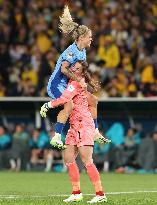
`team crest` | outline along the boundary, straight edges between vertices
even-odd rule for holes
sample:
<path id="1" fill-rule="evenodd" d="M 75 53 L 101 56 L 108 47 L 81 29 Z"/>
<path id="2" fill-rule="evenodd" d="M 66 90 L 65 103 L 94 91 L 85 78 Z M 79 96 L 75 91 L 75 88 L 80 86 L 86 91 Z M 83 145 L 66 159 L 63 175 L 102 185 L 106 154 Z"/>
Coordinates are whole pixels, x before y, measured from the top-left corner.
<path id="1" fill-rule="evenodd" d="M 69 85 L 67 89 L 67 90 L 71 92 L 75 90 L 75 88 L 71 85 Z"/>
<path id="2" fill-rule="evenodd" d="M 73 53 L 71 52 L 67 54 L 67 58 L 72 58 L 73 57 Z"/>

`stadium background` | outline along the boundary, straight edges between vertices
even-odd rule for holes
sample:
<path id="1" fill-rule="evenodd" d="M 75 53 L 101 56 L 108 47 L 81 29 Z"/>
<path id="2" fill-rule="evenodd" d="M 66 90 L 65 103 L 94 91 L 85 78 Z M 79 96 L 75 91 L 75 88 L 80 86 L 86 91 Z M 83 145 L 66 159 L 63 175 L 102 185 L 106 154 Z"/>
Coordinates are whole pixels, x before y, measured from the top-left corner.
<path id="1" fill-rule="evenodd" d="M 101 90 L 95 94 L 100 100 L 98 108 L 99 112 L 98 120 L 101 132 L 112 140 L 112 144 L 101 146 L 97 144 L 95 146 L 94 160 L 100 170 L 105 172 L 110 171 L 123 172 L 155 173 L 157 166 L 157 107 L 156 103 L 157 89 L 157 5 L 156 1 L 141 0 L 140 3 L 135 0 L 126 1 L 122 0 L 117 1 L 111 0 L 84 0 L 76 1 L 72 0 L 68 2 L 74 20 L 91 28 L 93 33 L 93 40 L 91 48 L 87 52 L 89 69 L 94 79 L 101 81 Z M 54 68 L 57 59 L 59 55 L 70 43 L 70 39 L 61 34 L 58 28 L 59 18 L 64 6 L 67 1 L 61 0 L 57 1 L 43 0 L 0 0 L 0 169 L 16 171 L 25 170 L 40 170 L 61 172 L 66 171 L 62 161 L 62 154 L 56 150 L 52 150 L 49 146 L 49 139 L 54 133 L 54 125 L 58 111 L 57 109 L 51 112 L 46 120 L 42 120 L 39 114 L 39 110 L 42 103 L 48 100 L 46 88 L 48 79 Z M 79 159 L 80 170 L 83 169 Z"/>

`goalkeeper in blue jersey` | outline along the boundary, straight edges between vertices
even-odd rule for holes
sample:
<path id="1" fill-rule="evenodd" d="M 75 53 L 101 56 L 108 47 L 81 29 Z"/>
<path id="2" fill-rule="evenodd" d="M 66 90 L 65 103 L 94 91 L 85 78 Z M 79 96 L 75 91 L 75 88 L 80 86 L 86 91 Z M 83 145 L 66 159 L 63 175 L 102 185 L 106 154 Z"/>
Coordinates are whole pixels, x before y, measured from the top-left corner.
<path id="1" fill-rule="evenodd" d="M 92 39 L 92 33 L 90 29 L 86 26 L 75 23 L 72 18 L 70 14 L 69 10 L 67 6 L 65 6 L 62 16 L 60 18 L 60 23 L 59 27 L 63 34 L 68 35 L 72 37 L 75 42 L 69 46 L 60 56 L 58 60 L 55 68 L 49 80 L 47 88 L 48 95 L 53 99 L 59 98 L 67 86 L 69 78 L 70 79 L 81 82 L 79 83 L 84 89 L 88 85 L 80 79 L 75 77 L 75 75 L 71 72 L 70 68 L 78 61 L 86 61 L 86 47 L 90 47 Z M 60 111 L 57 117 L 57 122 L 55 128 L 55 136 L 52 138 L 51 143 L 53 146 L 55 145 L 61 148 L 64 146 L 61 140 L 61 134 L 67 120 L 72 110 L 73 106 L 73 101 L 64 104 L 64 109 Z M 101 143 L 105 142 L 104 141 L 104 137 L 99 133 L 97 121 L 97 105 L 98 101 L 95 96 L 88 92 L 88 100 L 89 106 L 95 125 L 95 140 Z M 44 104 L 41 109 L 41 111 L 49 108 L 46 108 L 46 104 Z"/>

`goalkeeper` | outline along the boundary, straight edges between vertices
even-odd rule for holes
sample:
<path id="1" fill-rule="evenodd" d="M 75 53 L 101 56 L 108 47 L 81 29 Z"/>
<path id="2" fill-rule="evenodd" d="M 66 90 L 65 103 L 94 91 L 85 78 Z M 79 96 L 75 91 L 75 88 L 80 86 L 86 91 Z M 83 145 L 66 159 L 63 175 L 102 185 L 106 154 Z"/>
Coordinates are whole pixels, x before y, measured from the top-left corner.
<path id="1" fill-rule="evenodd" d="M 83 199 L 82 194 L 80 188 L 80 180 L 79 171 L 75 160 L 78 154 L 79 154 L 85 166 L 90 179 L 95 189 L 96 195 L 89 203 L 103 202 L 108 200 L 107 199 L 103 191 L 100 178 L 99 173 L 96 167 L 93 163 L 92 155 L 93 151 L 94 140 L 95 134 L 95 127 L 91 113 L 89 109 L 87 97 L 87 91 L 81 87 L 79 82 L 70 80 L 68 86 L 61 97 L 55 100 L 45 103 L 40 112 L 41 116 L 45 117 L 47 112 L 49 108 L 54 108 L 57 106 L 62 105 L 72 100 L 73 100 L 73 108 L 72 112 L 70 116 L 70 128 L 66 136 L 65 144 L 66 148 L 64 151 L 64 160 L 69 172 L 70 179 L 72 186 L 72 195 L 63 201 L 66 202 L 80 201 Z M 71 68 L 72 70 L 78 78 L 81 77 L 83 81 L 87 80 L 85 75 L 84 66 L 83 62 L 80 61 L 75 63 L 75 65 Z"/>

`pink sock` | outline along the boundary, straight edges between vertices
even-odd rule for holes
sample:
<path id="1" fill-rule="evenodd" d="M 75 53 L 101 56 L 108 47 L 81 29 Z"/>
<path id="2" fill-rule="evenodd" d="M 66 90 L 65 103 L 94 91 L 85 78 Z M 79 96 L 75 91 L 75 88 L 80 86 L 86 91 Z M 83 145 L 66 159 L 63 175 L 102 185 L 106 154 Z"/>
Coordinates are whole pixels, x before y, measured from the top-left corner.
<path id="1" fill-rule="evenodd" d="M 99 173 L 96 167 L 93 163 L 89 163 L 91 164 L 87 164 L 85 165 L 87 170 L 87 174 L 88 174 L 90 179 L 93 184 L 95 189 L 96 195 L 104 195 L 104 192 L 102 191 L 102 187 Z"/>
<path id="2" fill-rule="evenodd" d="M 66 167 L 67 166 L 70 179 L 72 186 L 72 188 L 74 195 L 76 192 L 80 193 L 80 176 L 78 167 L 76 163 L 77 162 L 74 162 L 70 163 L 66 163 Z"/>

